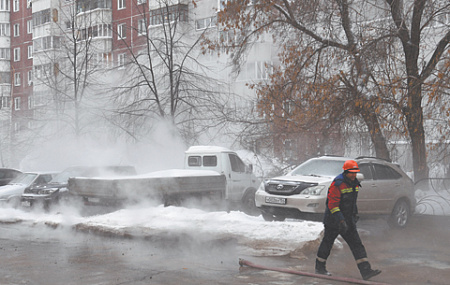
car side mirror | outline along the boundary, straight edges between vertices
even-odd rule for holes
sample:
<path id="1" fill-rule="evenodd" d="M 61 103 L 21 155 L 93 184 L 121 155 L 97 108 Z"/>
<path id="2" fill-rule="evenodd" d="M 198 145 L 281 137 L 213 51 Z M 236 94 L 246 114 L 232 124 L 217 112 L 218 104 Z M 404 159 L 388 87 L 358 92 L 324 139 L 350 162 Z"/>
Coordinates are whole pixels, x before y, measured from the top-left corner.
<path id="1" fill-rule="evenodd" d="M 357 173 L 356 177 L 359 181 L 363 181 L 364 179 L 364 175 L 361 173 Z"/>
<path id="2" fill-rule="evenodd" d="M 253 165 L 251 164 L 247 165 L 246 166 L 246 173 L 252 173 L 253 171 Z"/>

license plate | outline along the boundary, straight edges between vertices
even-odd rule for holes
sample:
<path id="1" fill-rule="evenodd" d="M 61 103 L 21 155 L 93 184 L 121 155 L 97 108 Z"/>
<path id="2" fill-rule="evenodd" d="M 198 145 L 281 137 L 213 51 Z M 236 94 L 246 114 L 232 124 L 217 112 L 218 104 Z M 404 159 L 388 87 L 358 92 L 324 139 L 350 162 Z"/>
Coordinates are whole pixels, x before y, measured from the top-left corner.
<path id="1" fill-rule="evenodd" d="M 280 204 L 285 205 L 286 203 L 286 198 L 272 197 L 265 197 L 265 202 L 271 204 Z"/>
<path id="2" fill-rule="evenodd" d="M 90 197 L 88 199 L 89 202 L 96 203 L 100 203 L 100 198 L 96 198 Z"/>
<path id="3" fill-rule="evenodd" d="M 23 207 L 30 207 L 31 205 L 30 201 L 22 201 L 21 204 Z"/>

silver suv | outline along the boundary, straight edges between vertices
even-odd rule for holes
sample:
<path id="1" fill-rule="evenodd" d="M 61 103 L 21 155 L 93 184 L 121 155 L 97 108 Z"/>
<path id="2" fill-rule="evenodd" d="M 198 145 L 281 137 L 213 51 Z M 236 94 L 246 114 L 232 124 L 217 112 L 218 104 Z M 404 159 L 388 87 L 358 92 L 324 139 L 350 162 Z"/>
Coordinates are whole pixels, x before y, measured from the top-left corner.
<path id="1" fill-rule="evenodd" d="M 314 219 L 323 217 L 328 189 L 335 177 L 343 172 L 343 165 L 345 161 L 353 158 L 326 156 L 308 159 L 286 175 L 265 180 L 261 184 L 255 195 L 256 206 L 260 209 L 265 220 L 276 220 L 281 221 L 288 217 Z M 381 159 L 366 157 L 359 157 L 354 159 L 358 164 L 361 172 L 356 175 L 361 182 L 361 187 L 358 196 L 358 208 L 360 216 L 375 215 L 383 215 L 388 216 L 388 221 L 391 226 L 398 227 L 405 227 L 410 217 L 414 213 L 416 202 L 414 195 L 414 185 L 412 181 L 401 169 L 398 165 Z"/>

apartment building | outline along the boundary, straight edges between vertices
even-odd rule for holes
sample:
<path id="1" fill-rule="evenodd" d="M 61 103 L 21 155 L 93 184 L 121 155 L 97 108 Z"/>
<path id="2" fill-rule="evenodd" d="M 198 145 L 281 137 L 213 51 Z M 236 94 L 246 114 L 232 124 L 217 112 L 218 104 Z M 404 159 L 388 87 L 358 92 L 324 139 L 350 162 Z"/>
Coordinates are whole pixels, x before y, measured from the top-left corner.
<path id="1" fill-rule="evenodd" d="M 11 150 L 19 145 L 19 141 L 44 124 L 46 120 L 41 120 L 49 109 L 66 108 L 68 104 L 64 101 L 75 85 L 64 78 L 75 77 L 70 74 L 70 66 L 73 62 L 74 54 L 84 54 L 84 58 L 90 57 L 89 67 L 103 68 L 105 72 L 123 69 L 132 55 L 147 48 L 147 33 L 156 33 L 162 26 L 162 17 L 167 21 L 172 21 L 175 14 L 179 16 L 179 21 L 187 23 L 183 29 L 195 38 L 207 30 L 211 30 L 219 37 L 223 37 L 216 23 L 217 12 L 223 9 L 224 0 L 202 0 L 193 5 L 192 1 L 122 0 L 0 0 L 0 115 L 2 140 L 0 143 L 1 153 L 10 153 L 4 164 L 16 164 L 22 155 Z M 249 90 L 246 83 L 268 79 L 268 71 L 265 67 L 265 62 L 272 63 L 278 55 L 270 39 L 266 41 L 262 37 L 255 48 L 257 53 L 250 52 L 246 65 L 239 76 L 233 75 L 226 56 L 217 57 L 213 54 L 199 55 L 199 61 L 214 70 L 209 76 L 215 77 L 224 84 L 223 89 L 247 99 L 240 103 L 243 107 L 254 106 L 255 96 L 254 91 Z M 173 3 L 167 10 L 160 3 Z M 85 44 L 89 39 L 89 47 Z M 63 113 L 58 111 L 54 114 Z"/>

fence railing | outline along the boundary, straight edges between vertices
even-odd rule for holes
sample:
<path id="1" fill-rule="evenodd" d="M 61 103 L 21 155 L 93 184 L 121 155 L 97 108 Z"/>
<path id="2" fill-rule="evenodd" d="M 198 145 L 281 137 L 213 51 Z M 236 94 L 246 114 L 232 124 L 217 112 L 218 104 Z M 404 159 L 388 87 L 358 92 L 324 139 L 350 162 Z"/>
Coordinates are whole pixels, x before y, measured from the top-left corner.
<path id="1" fill-rule="evenodd" d="M 417 203 L 416 210 L 416 214 L 443 215 L 450 215 L 450 178 L 427 178 L 417 181 L 415 184 L 415 192 Z"/>

